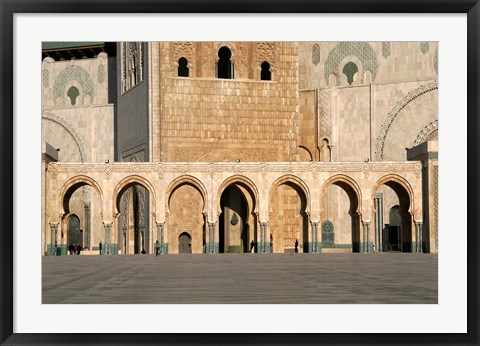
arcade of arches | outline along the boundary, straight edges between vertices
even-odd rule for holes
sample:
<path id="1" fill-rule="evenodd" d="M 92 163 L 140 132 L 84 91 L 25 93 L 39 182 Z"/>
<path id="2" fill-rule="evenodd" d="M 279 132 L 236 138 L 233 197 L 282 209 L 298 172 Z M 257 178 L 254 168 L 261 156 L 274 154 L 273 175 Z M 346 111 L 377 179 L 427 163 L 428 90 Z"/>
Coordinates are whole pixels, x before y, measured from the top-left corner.
<path id="1" fill-rule="evenodd" d="M 101 241 L 103 254 L 123 254 L 154 253 L 155 241 L 159 241 L 161 253 L 231 253 L 235 252 L 276 253 L 294 252 L 298 240 L 298 251 L 311 253 L 395 251 L 410 252 L 430 252 L 436 236 L 423 226 L 422 213 L 422 184 L 422 168 L 419 162 L 346 163 L 323 162 L 314 163 L 153 163 L 128 162 L 130 163 L 99 164 L 49 163 L 46 178 L 48 188 L 46 198 L 48 229 L 43 230 L 43 254 L 65 254 L 69 244 L 74 242 L 96 253 Z M 86 215 L 74 203 L 78 195 L 84 201 L 87 193 L 91 201 Z M 84 214 L 86 221 L 82 227 L 79 220 Z M 331 211 L 333 205 L 337 205 L 336 213 Z"/>

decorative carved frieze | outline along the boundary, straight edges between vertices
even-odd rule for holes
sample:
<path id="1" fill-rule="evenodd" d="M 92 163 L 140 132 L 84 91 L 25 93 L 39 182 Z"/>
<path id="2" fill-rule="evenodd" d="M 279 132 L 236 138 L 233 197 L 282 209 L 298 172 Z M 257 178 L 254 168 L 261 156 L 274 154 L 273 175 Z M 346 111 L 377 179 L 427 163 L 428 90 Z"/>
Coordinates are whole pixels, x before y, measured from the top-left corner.
<path id="1" fill-rule="evenodd" d="M 418 88 L 412 91 L 406 95 L 403 99 L 398 102 L 395 106 L 388 114 L 382 124 L 378 136 L 377 134 L 376 143 L 375 159 L 378 161 L 382 161 L 385 141 L 388 131 L 394 120 L 397 115 L 411 102 L 418 97 L 426 93 L 434 90 L 438 90 L 438 82 L 434 81 Z"/>

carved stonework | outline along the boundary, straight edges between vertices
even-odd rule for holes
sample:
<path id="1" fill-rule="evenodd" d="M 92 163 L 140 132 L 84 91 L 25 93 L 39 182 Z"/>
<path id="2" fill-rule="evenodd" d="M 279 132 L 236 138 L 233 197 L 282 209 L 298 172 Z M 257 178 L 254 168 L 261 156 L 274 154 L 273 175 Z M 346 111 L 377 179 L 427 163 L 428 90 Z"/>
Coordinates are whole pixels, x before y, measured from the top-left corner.
<path id="1" fill-rule="evenodd" d="M 377 56 L 372 47 L 366 42 L 341 42 L 336 46 L 335 46 L 329 54 L 325 62 L 324 77 L 328 85 L 329 77 L 333 73 L 337 78 L 337 85 L 340 85 L 340 79 L 341 71 L 339 71 L 339 66 L 345 57 L 350 56 L 356 56 L 362 63 L 364 72 L 368 70 L 372 73 L 372 81 L 374 81 L 376 77 L 378 67 Z M 363 76 L 361 76 L 362 80 Z"/>
<path id="2" fill-rule="evenodd" d="M 434 80 L 434 82 L 424 85 L 416 89 L 409 93 L 400 101 L 396 105 L 389 113 L 381 126 L 380 131 L 376 139 L 376 144 L 375 159 L 378 161 L 382 161 L 385 141 L 388 131 L 396 116 L 411 102 L 418 97 L 426 93 L 434 90 L 438 90 L 438 82 Z"/>
<path id="3" fill-rule="evenodd" d="M 311 173 L 313 178 L 316 179 L 317 179 L 319 171 L 319 165 L 315 163 L 311 163 L 309 166 L 309 169 Z"/>
<path id="4" fill-rule="evenodd" d="M 215 175 L 215 171 L 216 173 L 217 168 L 215 163 L 210 163 L 208 166 L 208 171 L 211 178 L 212 176 L 212 179 Z"/>
<path id="5" fill-rule="evenodd" d="M 164 178 L 164 174 L 166 170 L 166 168 L 164 164 L 157 164 L 154 169 L 157 174 L 159 179 L 163 179 Z"/>
<path id="6" fill-rule="evenodd" d="M 364 177 L 367 178 L 368 178 L 369 175 L 372 169 L 372 168 L 371 164 L 366 163 L 362 165 L 362 172 Z"/>
<path id="7" fill-rule="evenodd" d="M 413 144 L 415 146 L 420 144 L 428 140 L 438 140 L 438 120 L 435 120 L 423 128 L 417 136 Z"/>
<path id="8" fill-rule="evenodd" d="M 429 50 L 430 46 L 429 47 L 429 42 L 421 42 L 420 45 L 420 50 L 422 54 L 426 54 Z"/>
<path id="9" fill-rule="evenodd" d="M 184 57 L 188 62 L 188 66 L 191 67 L 194 65 L 194 52 L 193 43 L 191 42 L 174 42 L 173 45 L 174 58 L 174 62 L 177 66 L 180 58 Z"/>
<path id="10" fill-rule="evenodd" d="M 263 163 L 260 164 L 258 169 L 263 179 L 264 178 L 265 178 L 267 174 L 269 169 L 268 168 L 267 164 L 263 162 Z"/>
<path id="11" fill-rule="evenodd" d="M 87 162 L 87 154 L 82 140 L 80 136 L 76 131 L 72 125 L 62 118 L 51 113 L 46 112 L 42 112 L 42 119 L 52 121 L 56 123 L 66 130 L 72 137 L 75 143 L 80 155 L 81 162 Z"/>
<path id="12" fill-rule="evenodd" d="M 315 43 L 312 47 L 312 62 L 316 67 L 320 61 L 320 47 L 319 45 Z"/>
<path id="13" fill-rule="evenodd" d="M 48 88 L 49 86 L 49 70 L 45 69 L 42 72 L 42 83 L 44 88 Z"/>
<path id="14" fill-rule="evenodd" d="M 318 92 L 319 102 L 318 100 L 319 114 L 319 138 L 328 137 L 331 131 L 331 89 L 319 89 Z"/>
<path id="15" fill-rule="evenodd" d="M 438 43 L 435 49 L 434 58 L 434 66 L 435 72 L 438 76 Z"/>
<path id="16" fill-rule="evenodd" d="M 53 176 L 56 177 L 58 175 L 59 171 L 58 164 L 54 163 L 49 163 L 48 166 L 47 172 Z"/>
<path id="17" fill-rule="evenodd" d="M 391 53 L 391 42 L 382 42 L 382 55 L 385 59 L 389 57 Z"/>
<path id="18" fill-rule="evenodd" d="M 102 173 L 104 173 L 104 178 L 107 180 L 109 180 L 111 176 L 113 169 L 111 164 L 107 163 L 108 164 L 105 164 L 102 170 Z"/>
<path id="19" fill-rule="evenodd" d="M 144 68 L 143 51 L 143 42 L 121 42 L 121 59 L 122 79 L 121 81 L 122 93 L 126 92 L 136 85 L 143 81 L 144 78 L 143 73 Z"/>
<path id="20" fill-rule="evenodd" d="M 97 73 L 98 81 L 100 84 L 104 82 L 105 80 L 105 68 L 103 64 L 101 64 L 98 66 Z"/>
<path id="21" fill-rule="evenodd" d="M 262 62 L 266 61 L 270 63 L 271 66 L 273 66 L 275 61 L 275 43 L 273 42 L 260 42 L 258 43 L 257 44 L 257 62 L 258 66 L 260 66 Z"/>
<path id="22" fill-rule="evenodd" d="M 53 92 L 53 98 L 56 103 L 57 98 L 66 96 L 66 87 L 73 81 L 77 82 L 81 87 L 82 91 L 84 95 L 89 95 L 92 102 L 94 98 L 94 84 L 92 79 L 90 75 L 86 70 L 81 67 L 77 65 L 73 65 L 65 68 L 58 76 L 54 83 Z"/>

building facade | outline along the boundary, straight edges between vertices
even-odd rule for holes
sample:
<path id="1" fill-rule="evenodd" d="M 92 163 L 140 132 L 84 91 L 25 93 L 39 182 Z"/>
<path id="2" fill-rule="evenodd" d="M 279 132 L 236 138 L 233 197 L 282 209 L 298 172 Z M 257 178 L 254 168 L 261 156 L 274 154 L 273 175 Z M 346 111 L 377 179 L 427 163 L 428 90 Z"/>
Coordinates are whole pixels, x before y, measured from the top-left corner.
<path id="1" fill-rule="evenodd" d="M 293 252 L 298 241 L 298 252 L 368 252 L 379 251 L 438 252 L 438 234 L 437 226 L 438 124 L 437 42 L 122 42 L 114 44 L 95 45 L 105 50 L 90 57 L 60 60 L 62 48 L 44 49 L 42 122 L 43 140 L 60 151 L 57 159 L 45 154 L 43 245 L 43 254 L 64 253 L 71 239 L 97 254 L 98 242 L 103 242 L 102 252 L 114 254 L 153 253 L 156 240 L 162 244 L 162 253 Z"/>

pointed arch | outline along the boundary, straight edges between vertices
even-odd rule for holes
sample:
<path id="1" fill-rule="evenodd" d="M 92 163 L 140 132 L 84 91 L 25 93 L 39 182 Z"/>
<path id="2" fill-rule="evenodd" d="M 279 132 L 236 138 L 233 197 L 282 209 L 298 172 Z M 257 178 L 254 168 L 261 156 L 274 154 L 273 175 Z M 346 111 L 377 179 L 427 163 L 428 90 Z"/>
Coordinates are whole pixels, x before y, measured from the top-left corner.
<path id="1" fill-rule="evenodd" d="M 147 179 L 141 176 L 137 175 L 131 175 L 124 178 L 119 182 L 117 184 L 114 189 L 113 198 L 113 207 L 114 205 L 113 215 L 117 217 L 120 212 L 120 204 L 122 195 L 128 188 L 134 184 L 138 184 L 142 186 L 147 189 L 150 193 L 152 197 L 151 198 L 151 203 L 153 203 L 153 211 L 156 212 L 156 194 L 155 189 L 152 183 Z"/>
<path id="2" fill-rule="evenodd" d="M 80 187 L 87 185 L 93 187 L 96 191 L 100 197 L 102 207 L 103 205 L 103 194 L 102 190 L 100 186 L 96 180 L 88 176 L 83 175 L 79 175 L 71 178 L 64 183 L 60 191 L 59 200 L 61 208 L 61 216 L 69 214 L 69 202 L 70 198 L 75 191 Z"/>
<path id="3" fill-rule="evenodd" d="M 188 184 L 196 188 L 200 193 L 202 197 L 203 201 L 203 207 L 202 211 L 205 216 L 207 213 L 208 194 L 206 189 L 204 185 L 200 180 L 193 176 L 189 175 L 182 175 L 173 180 L 168 186 L 165 195 L 165 209 L 167 214 L 170 213 L 170 200 L 174 191 L 181 185 Z"/>

